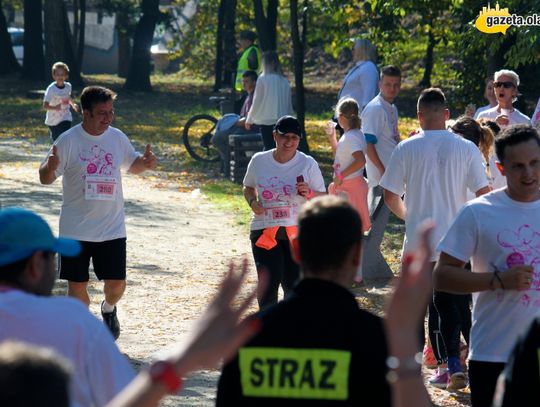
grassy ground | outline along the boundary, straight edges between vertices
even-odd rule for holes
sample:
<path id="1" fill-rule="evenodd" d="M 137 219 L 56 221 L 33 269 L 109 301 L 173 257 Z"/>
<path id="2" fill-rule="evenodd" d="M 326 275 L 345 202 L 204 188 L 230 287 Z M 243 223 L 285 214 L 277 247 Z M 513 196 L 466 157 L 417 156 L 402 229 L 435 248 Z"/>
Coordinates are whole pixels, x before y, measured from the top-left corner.
<path id="1" fill-rule="evenodd" d="M 157 75 L 152 77 L 154 93 L 135 93 L 122 90 L 123 80 L 111 75 L 94 75 L 85 77 L 88 84 L 100 84 L 111 88 L 119 93 L 115 108 L 115 126 L 123 130 L 131 139 L 140 151 L 146 143 L 150 143 L 160 159 L 158 167 L 160 176 L 174 182 L 178 189 L 188 191 L 199 188 L 210 200 L 236 214 L 237 224 L 248 226 L 250 217 L 250 212 L 242 197 L 241 187 L 220 177 L 217 164 L 208 164 L 197 162 L 190 158 L 181 142 L 182 126 L 193 114 L 206 113 L 218 116 L 218 110 L 207 100 L 211 93 L 211 85 L 202 81 L 185 79 L 177 75 Z M 41 95 L 32 94 L 33 90 L 45 89 L 47 83 L 20 82 L 16 76 L 0 78 L 0 137 L 18 137 L 39 144 L 49 143 L 46 127 L 43 123 L 44 112 L 41 108 Z M 311 153 L 320 164 L 323 175 L 328 183 L 331 177 L 332 155 L 324 131 L 340 83 L 308 85 L 306 98 L 308 111 L 306 126 Z M 393 270 L 397 269 L 403 233 L 403 229 L 397 219 L 392 219 L 383 244 L 384 253 Z M 409 113 L 417 95 L 415 89 L 405 89 L 397 102 L 400 109 Z M 405 117 L 400 122 L 400 133 L 405 136 L 416 126 L 414 119 Z M 74 122 L 80 122 L 80 116 L 74 115 Z"/>

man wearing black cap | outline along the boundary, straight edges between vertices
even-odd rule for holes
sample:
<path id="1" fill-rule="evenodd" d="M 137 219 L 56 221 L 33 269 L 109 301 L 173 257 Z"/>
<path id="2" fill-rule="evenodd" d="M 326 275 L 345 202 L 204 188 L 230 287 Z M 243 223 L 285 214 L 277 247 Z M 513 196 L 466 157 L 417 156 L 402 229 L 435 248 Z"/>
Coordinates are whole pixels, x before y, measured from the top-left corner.
<path id="1" fill-rule="evenodd" d="M 217 406 L 354 406 L 365 405 L 390 406 L 390 389 L 385 378 L 387 352 L 382 320 L 360 309 L 349 289 L 361 260 L 361 221 L 357 212 L 346 201 L 334 196 L 324 196 L 305 203 L 298 217 L 298 235 L 292 242 L 293 257 L 300 265 L 303 277 L 284 301 L 262 310 L 258 315 L 262 323 L 262 330 L 239 351 L 236 357 L 224 367 L 218 386 Z"/>
<path id="2" fill-rule="evenodd" d="M 326 191 L 323 178 L 317 162 L 311 157 L 297 150 L 301 136 L 301 128 L 297 119 L 291 116 L 284 116 L 279 119 L 274 127 L 273 136 L 276 148 L 255 154 L 249 163 L 244 180 L 244 196 L 253 213 L 250 236 L 253 254 L 258 271 L 267 270 L 269 277 L 268 288 L 263 292 L 258 293 L 258 300 L 261 308 L 277 302 L 278 290 L 281 284 L 286 296 L 300 276 L 298 266 L 291 257 L 289 242 L 296 233 L 297 216 L 302 205 L 309 199 Z"/>
<path id="3" fill-rule="evenodd" d="M 67 257 L 76 256 L 80 250 L 80 243 L 70 239 L 55 238 L 46 222 L 36 214 L 20 208 L 8 208 L 0 212 L 0 341 L 7 339 L 17 340 L 54 349 L 73 364 L 74 371 L 70 390 L 72 407 L 99 406 L 105 405 L 133 379 L 134 373 L 127 360 L 118 350 L 110 333 L 103 323 L 96 319 L 80 301 L 66 297 L 50 297 L 56 276 L 55 267 L 55 252 Z"/>

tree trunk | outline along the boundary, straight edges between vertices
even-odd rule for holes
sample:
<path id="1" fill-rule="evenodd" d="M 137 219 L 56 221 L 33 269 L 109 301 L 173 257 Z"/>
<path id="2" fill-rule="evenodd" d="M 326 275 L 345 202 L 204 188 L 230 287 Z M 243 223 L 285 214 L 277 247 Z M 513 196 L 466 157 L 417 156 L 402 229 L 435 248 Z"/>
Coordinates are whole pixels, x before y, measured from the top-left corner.
<path id="1" fill-rule="evenodd" d="M 130 66 L 128 76 L 125 85 L 125 89 L 131 90 L 148 91 L 152 90 L 150 79 L 151 67 L 151 56 L 150 49 L 156 24 L 159 22 L 161 15 L 159 8 L 159 0 L 142 0 L 141 7 L 142 14 L 135 29 L 134 41 Z"/>
<path id="2" fill-rule="evenodd" d="M 122 78 L 127 78 L 131 59 L 131 46 L 130 23 L 129 15 L 124 8 L 119 8 L 116 12 L 116 30 L 118 38 L 118 76 Z"/>
<path id="3" fill-rule="evenodd" d="M 74 26 L 74 33 L 72 45 L 73 49 L 75 52 L 75 62 L 77 71 L 81 71 L 83 56 L 84 56 L 85 34 L 86 10 L 86 0 L 73 0 Z"/>
<path id="4" fill-rule="evenodd" d="M 219 90 L 222 86 L 223 70 L 223 51 L 224 43 L 223 39 L 224 23 L 224 17 L 226 12 L 227 0 L 220 0 L 218 11 L 218 19 L 216 37 L 216 49 L 215 53 L 216 57 L 215 62 L 215 74 L 213 91 L 215 92 Z"/>
<path id="5" fill-rule="evenodd" d="M 234 89 L 235 81 L 234 76 L 236 72 L 237 63 L 235 29 L 235 23 L 237 0 L 227 0 L 227 7 L 225 15 L 223 31 L 223 39 L 224 43 L 223 54 L 223 79 L 222 81 L 224 86 L 230 86 Z"/>
<path id="6" fill-rule="evenodd" d="M 298 15 L 298 0 L 290 0 L 290 19 L 291 33 L 293 45 L 293 56 L 296 92 L 296 109 L 297 117 L 300 123 L 304 137 L 301 138 L 299 149 L 305 153 L 309 153 L 309 148 L 306 137 L 305 126 L 305 91 L 303 83 L 303 77 L 304 55 L 307 24 L 306 19 L 307 7 L 304 7 L 302 15 L 302 37 L 300 37 Z M 303 5 L 307 6 L 307 0 L 305 0 Z"/>
<path id="7" fill-rule="evenodd" d="M 24 48 L 23 61 L 22 78 L 32 80 L 44 80 L 46 77 L 45 63 L 43 49 L 42 5 L 41 0 L 24 0 L 24 27 L 25 31 L 24 38 Z"/>
<path id="8" fill-rule="evenodd" d="M 434 60 L 434 48 L 438 42 L 435 38 L 430 24 L 428 31 L 428 44 L 426 52 L 426 55 L 424 59 L 424 68 L 425 68 L 423 77 L 419 84 L 420 87 L 428 88 L 431 87 L 431 75 L 433 70 Z"/>
<path id="9" fill-rule="evenodd" d="M 278 0 L 268 0 L 266 14 L 265 13 L 262 0 L 253 0 L 255 16 L 255 23 L 262 51 L 273 50 L 277 50 L 277 41 L 276 28 L 277 18 Z"/>
<path id="10" fill-rule="evenodd" d="M 45 55 L 46 65 L 51 67 L 54 62 L 61 61 L 67 64 L 70 68 L 70 73 L 69 78 L 71 83 L 76 86 L 82 86 L 84 83 L 80 74 L 79 64 L 75 62 L 75 57 L 72 45 L 71 34 L 65 4 L 63 0 L 45 0 L 44 6 L 45 36 L 45 42 L 46 48 Z"/>
<path id="11" fill-rule="evenodd" d="M 20 70 L 20 66 L 17 61 L 13 51 L 11 40 L 10 36 L 7 29 L 7 23 L 2 7 L 2 0 L 0 0 L 0 55 L 2 55 L 2 58 L 0 58 L 0 74 L 7 74 L 16 72 Z"/>

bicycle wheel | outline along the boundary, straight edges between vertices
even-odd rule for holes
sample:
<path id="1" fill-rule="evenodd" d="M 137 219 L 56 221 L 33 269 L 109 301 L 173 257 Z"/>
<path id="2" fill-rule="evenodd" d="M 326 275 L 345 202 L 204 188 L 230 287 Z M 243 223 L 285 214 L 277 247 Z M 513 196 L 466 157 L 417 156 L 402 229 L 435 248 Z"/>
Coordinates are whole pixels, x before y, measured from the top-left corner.
<path id="1" fill-rule="evenodd" d="M 210 141 L 214 133 L 217 121 L 215 117 L 205 114 L 200 114 L 190 118 L 185 125 L 183 131 L 183 142 L 190 156 L 197 160 L 207 162 L 215 162 L 219 161 L 220 157 L 217 150 Z"/>

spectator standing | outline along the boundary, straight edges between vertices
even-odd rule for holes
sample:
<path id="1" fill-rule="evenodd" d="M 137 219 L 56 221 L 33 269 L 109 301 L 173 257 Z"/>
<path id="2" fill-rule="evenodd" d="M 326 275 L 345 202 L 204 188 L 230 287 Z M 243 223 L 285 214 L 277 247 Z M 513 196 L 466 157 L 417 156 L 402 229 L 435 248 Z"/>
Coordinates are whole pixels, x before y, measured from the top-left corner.
<path id="1" fill-rule="evenodd" d="M 81 302 L 67 297 L 50 297 L 56 277 L 54 252 L 58 252 L 65 257 L 78 255 L 80 248 L 80 243 L 67 239 L 55 238 L 46 222 L 36 214 L 20 208 L 9 208 L 0 211 L 0 341 L 9 339 L 52 348 L 73 364 L 73 376 L 70 383 L 71 407 L 103 406 L 127 385 L 135 376 L 127 360 L 118 350 L 110 333 L 104 325 L 93 316 Z M 35 388 L 26 388 L 31 392 Z"/>
<path id="2" fill-rule="evenodd" d="M 520 83 L 519 76 L 514 71 L 503 69 L 494 73 L 494 89 L 497 105 L 478 114 L 477 119 L 487 118 L 495 121 L 502 129 L 513 124 L 530 124 L 530 118 L 514 108 L 512 104 L 518 99 L 518 88 Z"/>
<path id="3" fill-rule="evenodd" d="M 338 101 L 344 97 L 352 97 L 358 104 L 361 111 L 376 96 L 377 86 L 379 79 L 377 68 L 375 64 L 376 58 L 376 50 L 372 43 L 366 39 L 356 39 L 353 48 L 353 60 L 355 64 L 348 72 L 344 79 L 342 86 L 338 94 Z"/>
<path id="4" fill-rule="evenodd" d="M 501 172 L 507 179 L 507 186 L 468 203 L 460 212 L 437 248 L 441 253 L 434 275 L 435 290 L 456 293 L 473 293 L 473 319 L 469 357 L 469 374 L 473 407 L 491 407 L 497 379 L 508 360 L 511 351 L 518 337 L 540 313 L 538 306 L 540 302 L 540 254 L 537 241 L 540 229 L 540 219 L 538 215 L 540 207 L 540 136 L 531 126 L 517 125 L 505 129 L 494 142 Z M 471 258 L 471 271 L 462 269 Z"/>
<path id="5" fill-rule="evenodd" d="M 60 216 L 60 236 L 82 241 L 83 250 L 76 258 L 60 257 L 60 278 L 68 280 L 68 294 L 80 300 L 88 306 L 91 302 L 87 289 L 89 277 L 89 263 L 91 258 L 95 273 L 99 280 L 104 280 L 104 299 L 101 305 L 102 318 L 116 339 L 120 334 L 120 326 L 117 316 L 117 303 L 123 295 L 126 285 L 126 237 L 121 172 L 122 166 L 135 175 L 156 167 L 156 158 L 148 144 L 143 155 L 138 154 L 124 133 L 110 126 L 114 115 L 113 103 L 117 95 L 110 90 L 99 86 L 91 86 L 84 89 L 81 95 L 81 103 L 83 111 L 83 122 L 66 132 L 53 145 L 39 169 L 41 184 L 50 184 L 62 175 L 63 199 Z"/>
<path id="6" fill-rule="evenodd" d="M 293 113 L 291 91 L 289 82 L 281 72 L 277 53 L 274 51 L 266 51 L 262 56 L 263 72 L 258 78 L 254 93 L 253 102 L 246 119 L 245 126 L 246 130 L 251 130 L 252 124 L 259 125 L 262 136 L 265 151 L 269 150 L 275 147 L 273 136 L 273 128 L 279 118 Z"/>
<path id="7" fill-rule="evenodd" d="M 60 135 L 71 127 L 72 117 L 70 107 L 77 112 L 79 111 L 77 104 L 71 99 L 71 95 L 72 85 L 67 81 L 69 74 L 69 67 L 64 62 L 55 62 L 51 68 L 54 81 L 46 89 L 43 102 L 43 108 L 47 111 L 46 116 L 45 123 L 49 128 L 49 135 L 53 143 Z"/>
<path id="8" fill-rule="evenodd" d="M 493 84 L 494 82 L 493 78 L 489 78 L 485 80 L 484 98 L 490 103 L 477 109 L 475 113 L 473 119 L 477 119 L 480 113 L 497 106 L 497 100 L 495 95 L 494 88 Z"/>
<path id="9" fill-rule="evenodd" d="M 253 31 L 244 30 L 240 32 L 238 42 L 242 51 L 237 66 L 235 86 L 236 91 L 241 92 L 243 89 L 243 85 L 242 81 L 244 73 L 248 71 L 255 71 L 258 75 L 261 71 L 261 53 L 258 46 L 255 45 L 256 35 Z"/>

